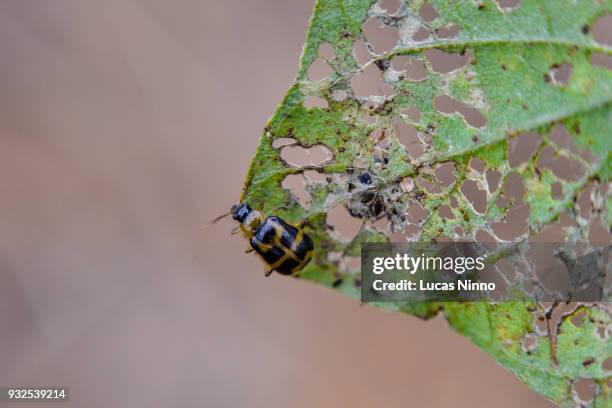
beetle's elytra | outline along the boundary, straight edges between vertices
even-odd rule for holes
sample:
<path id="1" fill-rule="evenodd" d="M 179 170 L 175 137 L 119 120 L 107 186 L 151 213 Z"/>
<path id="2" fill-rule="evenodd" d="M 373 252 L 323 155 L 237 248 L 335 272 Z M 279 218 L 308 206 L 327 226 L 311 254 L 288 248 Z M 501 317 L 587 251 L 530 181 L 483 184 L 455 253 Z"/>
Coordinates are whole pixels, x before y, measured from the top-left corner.
<path id="1" fill-rule="evenodd" d="M 267 277 L 274 271 L 284 275 L 293 275 L 300 271 L 311 259 L 314 247 L 312 239 L 303 231 L 304 222 L 293 225 L 276 216 L 267 216 L 252 208 L 244 201 L 231 207 L 232 218 L 240 223 L 236 231 L 241 231 L 245 237 L 249 239 L 250 245 L 246 252 L 256 251 L 266 265 L 265 273 Z"/>

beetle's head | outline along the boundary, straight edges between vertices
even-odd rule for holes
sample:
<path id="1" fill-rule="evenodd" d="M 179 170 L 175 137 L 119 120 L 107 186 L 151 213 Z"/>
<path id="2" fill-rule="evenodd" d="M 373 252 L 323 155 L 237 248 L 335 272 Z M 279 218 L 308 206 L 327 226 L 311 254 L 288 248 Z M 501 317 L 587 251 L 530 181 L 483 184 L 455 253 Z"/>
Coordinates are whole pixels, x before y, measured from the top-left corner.
<path id="1" fill-rule="evenodd" d="M 234 220 L 238 221 L 239 222 L 243 222 L 244 220 L 249 214 L 252 210 L 249 206 L 248 204 L 243 202 L 243 203 L 238 204 L 234 204 L 231 208 L 230 212 Z"/>

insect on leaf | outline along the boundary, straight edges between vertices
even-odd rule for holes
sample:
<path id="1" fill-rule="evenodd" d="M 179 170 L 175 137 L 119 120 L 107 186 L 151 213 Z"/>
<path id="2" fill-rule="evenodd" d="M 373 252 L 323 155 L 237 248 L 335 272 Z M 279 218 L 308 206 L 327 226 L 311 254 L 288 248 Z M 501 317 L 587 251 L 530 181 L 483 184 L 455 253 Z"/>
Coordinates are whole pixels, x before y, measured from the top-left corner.
<path id="1" fill-rule="evenodd" d="M 554 240 L 610 240 L 611 223 L 612 125 L 612 48 L 593 30 L 600 20 L 610 21 L 611 0 L 497 0 L 419 0 L 398 2 L 390 11 L 378 0 L 318 0 L 315 5 L 295 81 L 268 122 L 246 178 L 242 199 L 248 202 L 263 201 L 265 211 L 293 221 L 308 219 L 307 231 L 316 244 L 314 258 L 298 277 L 323 284 L 356 299 L 360 292 L 359 249 L 362 242 L 430 241 L 435 239 L 516 241 L 553 231 Z M 611 310 L 609 304 L 443 303 L 385 303 L 380 306 L 425 318 L 442 312 L 454 329 L 463 334 L 535 390 L 561 406 L 612 404 L 612 370 Z"/>

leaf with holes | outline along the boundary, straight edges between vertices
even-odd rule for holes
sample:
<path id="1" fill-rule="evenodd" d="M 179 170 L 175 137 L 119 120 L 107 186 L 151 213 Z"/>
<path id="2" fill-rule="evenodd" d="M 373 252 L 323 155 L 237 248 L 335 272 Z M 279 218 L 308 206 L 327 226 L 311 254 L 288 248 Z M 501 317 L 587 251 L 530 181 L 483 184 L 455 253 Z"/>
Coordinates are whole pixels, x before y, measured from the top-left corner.
<path id="1" fill-rule="evenodd" d="M 435 239 L 517 241 L 552 232 L 555 240 L 610 241 L 612 190 L 611 186 L 612 50 L 604 28 L 611 23 L 612 0 L 453 0 L 417 0 L 404 2 L 360 0 L 319 0 L 315 5 L 296 79 L 267 125 L 245 181 L 243 201 L 264 201 L 264 210 L 290 220 L 307 219 L 316 248 L 313 260 L 300 274 L 300 278 L 323 284 L 355 298 L 360 295 L 359 250 L 361 242 L 431 240 Z M 612 354 L 610 305 L 606 304 L 554 305 L 514 303 L 481 303 L 388 303 L 381 306 L 425 318 L 443 312 L 452 327 L 470 339 L 535 390 L 560 405 L 609 405 L 612 398 L 610 360 Z"/>

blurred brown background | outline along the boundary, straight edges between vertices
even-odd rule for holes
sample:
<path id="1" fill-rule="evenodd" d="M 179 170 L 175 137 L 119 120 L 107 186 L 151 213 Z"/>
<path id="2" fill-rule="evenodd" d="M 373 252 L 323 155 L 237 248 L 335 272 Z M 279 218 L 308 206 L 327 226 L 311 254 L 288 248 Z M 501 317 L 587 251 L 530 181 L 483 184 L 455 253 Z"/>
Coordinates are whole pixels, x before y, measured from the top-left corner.
<path id="1" fill-rule="evenodd" d="M 294 77 L 312 5 L 311 1 L 110 0 L 100 1 L 67 0 L 47 1 L 7 0 L 0 2 L 0 271 L 0 385 L 69 385 L 71 402 L 52 406 L 89 407 L 337 407 L 419 407 L 552 407 L 466 340 L 450 330 L 442 318 L 427 322 L 366 307 L 324 288 L 275 275 L 265 280 L 259 259 L 243 253 L 247 241 L 231 234 L 231 219 L 207 228 L 207 221 L 226 210 L 238 198 L 246 170 L 264 124 Z"/>

